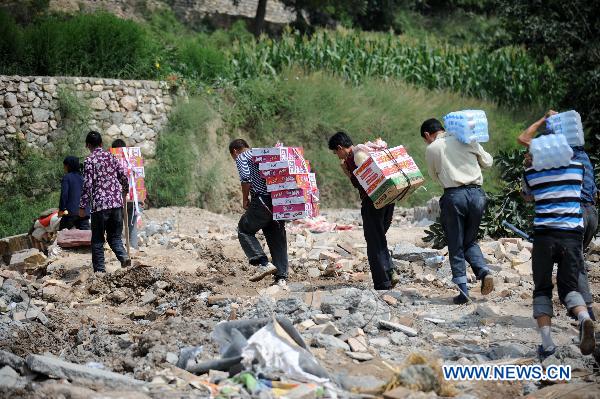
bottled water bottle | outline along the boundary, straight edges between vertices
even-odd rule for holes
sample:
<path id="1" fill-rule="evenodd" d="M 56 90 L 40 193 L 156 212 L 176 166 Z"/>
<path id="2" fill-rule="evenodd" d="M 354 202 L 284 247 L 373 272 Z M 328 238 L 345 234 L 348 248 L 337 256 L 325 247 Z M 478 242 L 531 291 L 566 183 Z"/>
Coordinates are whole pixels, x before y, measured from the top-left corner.
<path id="1" fill-rule="evenodd" d="M 444 116 L 444 124 L 447 132 L 453 135 L 460 141 L 466 144 L 474 142 L 485 142 L 489 141 L 488 127 L 488 123 L 485 112 L 481 110 L 464 110 L 460 111 L 452 112 Z"/>
<path id="2" fill-rule="evenodd" d="M 572 110 L 569 111 L 550 116 L 546 121 L 546 127 L 555 133 L 564 135 L 567 139 L 568 144 L 572 146 L 584 146 L 584 135 L 581 118 L 578 112 Z"/>
<path id="3" fill-rule="evenodd" d="M 565 136 L 560 134 L 549 134 L 532 140 L 530 146 L 530 150 L 533 160 L 532 159 L 533 168 L 539 171 L 541 170 L 555 168 L 569 165 L 570 162 L 573 155 L 573 150 L 569 145 Z"/>

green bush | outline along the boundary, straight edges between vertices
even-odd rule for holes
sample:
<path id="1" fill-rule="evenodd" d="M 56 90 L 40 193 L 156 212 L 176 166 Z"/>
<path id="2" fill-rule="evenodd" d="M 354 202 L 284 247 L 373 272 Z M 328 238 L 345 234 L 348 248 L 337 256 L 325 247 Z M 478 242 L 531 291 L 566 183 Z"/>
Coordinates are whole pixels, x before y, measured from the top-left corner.
<path id="1" fill-rule="evenodd" d="M 149 198 L 153 206 L 198 205 L 197 190 L 197 185 L 202 179 L 197 169 L 201 155 L 207 154 L 206 141 L 206 126 L 212 115 L 212 111 L 206 102 L 201 98 L 194 98 L 188 103 L 181 103 L 176 106 L 170 116 L 168 124 L 161 133 L 158 140 L 155 161 L 148 167 L 147 176 L 147 182 Z"/>
<path id="2" fill-rule="evenodd" d="M 16 74 L 19 60 L 22 58 L 22 45 L 23 36 L 21 30 L 12 17 L 2 10 L 0 10 L 0 74 Z"/>
<path id="3" fill-rule="evenodd" d="M 219 79 L 228 77 L 229 73 L 229 62 L 223 52 L 212 47 L 204 43 L 199 39 L 185 41 L 178 50 L 178 54 L 179 70 L 184 76 L 206 82 L 212 83 Z"/>
<path id="4" fill-rule="evenodd" d="M 132 21 L 120 19 L 107 13 L 77 15 L 73 17 L 59 16 L 48 16 L 24 28 L 16 28 L 8 22 L 7 26 L 13 36 L 0 35 L 0 49 L 13 45 L 15 36 L 23 36 L 18 45 L 22 48 L 19 60 L 0 58 L 1 70 L 12 70 L 22 74 L 49 76 L 90 76 L 143 79 L 156 77 L 153 70 L 154 60 L 157 56 L 157 48 L 154 41 L 144 28 Z"/>

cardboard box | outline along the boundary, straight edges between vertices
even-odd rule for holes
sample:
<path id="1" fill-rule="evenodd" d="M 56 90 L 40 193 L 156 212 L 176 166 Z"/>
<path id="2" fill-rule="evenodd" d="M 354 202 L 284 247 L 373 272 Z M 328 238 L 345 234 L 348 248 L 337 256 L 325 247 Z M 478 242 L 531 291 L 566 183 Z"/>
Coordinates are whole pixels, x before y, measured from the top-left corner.
<path id="1" fill-rule="evenodd" d="M 285 161 L 267 162 L 259 163 L 259 170 L 262 177 L 270 177 L 291 175 L 308 173 L 310 172 L 310 168 L 307 162 L 302 158 L 293 158 Z"/>
<path id="2" fill-rule="evenodd" d="M 136 192 L 138 202 L 144 202 L 146 198 L 147 194 L 145 187 L 145 169 L 140 147 L 122 147 L 120 148 L 110 148 L 110 152 L 115 156 L 126 172 L 128 176 L 130 184 L 127 200 L 130 201 L 134 199 L 134 189 Z"/>
<path id="3" fill-rule="evenodd" d="M 270 147 L 268 148 L 253 148 L 251 153 L 254 163 L 275 162 L 288 160 L 293 159 L 303 158 L 304 156 L 303 147 Z"/>
<path id="4" fill-rule="evenodd" d="M 283 190 L 271 192 L 272 203 L 275 207 L 275 205 L 282 205 L 301 204 L 315 202 L 319 202 L 319 195 L 318 190 L 312 189 L 293 189 L 291 190 Z"/>
<path id="5" fill-rule="evenodd" d="M 414 161 L 407 153 L 403 146 L 399 146 L 388 150 L 371 153 L 369 158 L 358 168 L 354 172 L 354 174 L 361 185 L 373 201 L 376 208 L 379 209 L 388 204 L 405 198 L 413 192 L 424 183 L 424 178 L 418 167 Z"/>
<path id="6" fill-rule="evenodd" d="M 314 173 L 307 173 L 303 174 L 289 175 L 267 177 L 266 180 L 267 187 L 267 191 L 271 192 L 284 190 L 301 189 L 299 188 L 307 189 L 316 188 L 316 179 Z"/>
<path id="7" fill-rule="evenodd" d="M 316 217 L 319 215 L 319 205 L 316 203 L 309 203 L 305 204 L 287 205 L 273 207 L 273 220 L 293 220 Z"/>

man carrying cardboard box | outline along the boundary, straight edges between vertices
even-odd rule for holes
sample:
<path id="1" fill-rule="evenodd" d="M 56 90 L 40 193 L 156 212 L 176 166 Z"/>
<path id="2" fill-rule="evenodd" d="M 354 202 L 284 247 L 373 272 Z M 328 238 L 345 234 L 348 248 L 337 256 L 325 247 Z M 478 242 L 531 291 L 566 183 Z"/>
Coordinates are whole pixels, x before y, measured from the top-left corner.
<path id="1" fill-rule="evenodd" d="M 450 262 L 453 277 L 452 281 L 458 286 L 460 294 L 452 299 L 455 304 L 463 304 L 469 302 L 465 260 L 470 264 L 478 280 L 481 280 L 481 294 L 486 295 L 493 291 L 494 281 L 477 241 L 479 226 L 485 210 L 486 202 L 485 193 L 481 187 L 483 180 L 481 168 L 490 168 L 494 162 L 492 156 L 485 151 L 479 143 L 463 144 L 454 136 L 446 133 L 440 121 L 428 118 L 421 126 L 421 135 L 427 144 L 426 155 L 429 175 L 444 188 L 444 193 L 440 200 L 441 220 L 448 246 Z"/>
<path id="2" fill-rule="evenodd" d="M 392 259 L 387 246 L 386 234 L 392 222 L 395 204 L 391 203 L 380 209 L 376 209 L 373 202 L 352 172 L 358 168 L 354 160 L 353 143 L 350 137 L 344 132 L 338 132 L 329 139 L 328 147 L 341 161 L 340 165 L 345 174 L 350 178 L 352 185 L 358 189 L 362 203 L 361 212 L 365 239 L 367 243 L 367 254 L 375 290 L 389 290 L 399 282 L 399 278 L 394 269 Z"/>
<path id="3" fill-rule="evenodd" d="M 269 275 L 275 274 L 275 281 L 280 287 L 287 289 L 286 281 L 288 273 L 287 239 L 284 221 L 274 221 L 273 217 L 271 196 L 267 190 L 266 181 L 260 174 L 258 165 L 253 162 L 250 147 L 244 139 L 234 139 L 229 145 L 230 156 L 235 160 L 241 183 L 244 213 L 238 224 L 238 236 L 241 246 L 249 260 L 251 265 L 257 266 L 258 270 L 249 280 L 254 282 L 261 280 Z M 274 263 L 269 262 L 260 243 L 256 237 L 256 233 L 262 229 Z"/>

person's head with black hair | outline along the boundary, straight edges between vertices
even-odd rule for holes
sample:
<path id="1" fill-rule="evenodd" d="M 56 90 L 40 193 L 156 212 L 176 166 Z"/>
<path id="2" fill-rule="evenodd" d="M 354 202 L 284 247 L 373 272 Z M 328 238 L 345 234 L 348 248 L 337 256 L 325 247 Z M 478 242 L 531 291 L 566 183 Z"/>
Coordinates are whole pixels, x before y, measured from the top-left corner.
<path id="1" fill-rule="evenodd" d="M 127 147 L 127 146 L 126 142 L 122 139 L 117 139 L 113 141 L 111 145 L 111 148 L 118 148 Z"/>
<path id="2" fill-rule="evenodd" d="M 421 135 L 428 145 L 432 143 L 437 137 L 438 133 L 446 131 L 440 121 L 434 118 L 430 118 L 432 119 L 428 119 L 422 123 L 420 130 Z"/>
<path id="3" fill-rule="evenodd" d="M 80 165 L 79 158 L 78 158 L 74 156 L 68 156 L 64 159 L 63 164 L 65 172 L 66 173 L 80 173 Z"/>
<path id="4" fill-rule="evenodd" d="M 91 131 L 87 134 L 85 144 L 86 142 L 86 146 L 90 151 L 94 151 L 97 148 L 102 146 L 102 138 L 100 134 L 96 131 Z"/>
<path id="5" fill-rule="evenodd" d="M 347 133 L 343 131 L 339 131 L 332 135 L 329 139 L 328 143 L 328 147 L 333 153 L 337 155 L 339 159 L 346 159 L 352 151 L 353 143 L 351 139 Z"/>
<path id="6" fill-rule="evenodd" d="M 229 152 L 233 159 L 236 159 L 238 155 L 246 151 L 250 150 L 250 146 L 249 145 L 244 139 L 239 138 L 231 141 L 229 145 Z"/>

